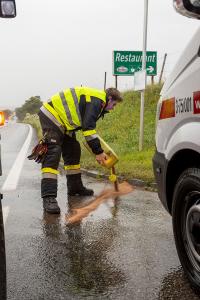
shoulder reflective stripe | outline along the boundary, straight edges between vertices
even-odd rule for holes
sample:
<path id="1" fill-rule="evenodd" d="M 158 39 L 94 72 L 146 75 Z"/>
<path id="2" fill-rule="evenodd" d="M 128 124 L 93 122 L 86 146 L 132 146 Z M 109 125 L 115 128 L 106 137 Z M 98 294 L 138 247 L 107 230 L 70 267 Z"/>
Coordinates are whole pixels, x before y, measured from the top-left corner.
<path id="1" fill-rule="evenodd" d="M 96 134 L 93 135 L 85 136 L 86 141 L 89 141 L 93 139 L 98 138 L 98 135 Z"/>
<path id="2" fill-rule="evenodd" d="M 42 179 L 46 178 L 51 179 L 57 179 L 57 174 L 47 173 L 43 173 L 42 175 Z"/>
<path id="3" fill-rule="evenodd" d="M 59 94 L 62 101 L 63 106 L 66 114 L 67 115 L 67 119 L 68 119 L 70 125 L 76 128 L 76 125 L 73 123 L 71 114 L 66 100 L 65 96 L 63 92 L 60 92 Z"/>
<path id="4" fill-rule="evenodd" d="M 59 124 L 63 125 L 63 123 L 60 117 L 54 108 L 53 106 L 52 108 L 51 104 L 50 106 L 48 102 L 46 102 L 43 104 L 43 108 L 44 106 L 55 118 L 59 123 Z"/>
<path id="5" fill-rule="evenodd" d="M 61 98 L 62 102 L 64 108 L 69 122 L 71 126 L 74 126 L 72 127 L 76 128 L 79 127 L 75 124 L 74 123 L 72 120 L 72 118 L 67 102 L 65 96 L 63 92 L 60 92 L 59 94 Z"/>
<path id="6" fill-rule="evenodd" d="M 83 134 L 85 137 L 90 136 L 96 134 L 96 130 L 89 130 L 87 131 L 83 131 Z"/>
<path id="7" fill-rule="evenodd" d="M 72 96 L 74 100 L 75 105 L 77 114 L 81 125 L 81 122 L 82 124 L 81 117 L 79 109 L 79 105 L 78 98 L 77 96 L 74 88 L 71 88 L 70 90 L 72 94 Z"/>
<path id="8" fill-rule="evenodd" d="M 80 174 L 81 173 L 80 169 L 76 169 L 78 170 L 66 170 L 65 173 L 67 175 Z"/>
<path id="9" fill-rule="evenodd" d="M 55 174 L 59 174 L 59 171 L 55 169 L 49 168 L 43 168 L 41 169 L 42 173 L 48 173 Z"/>
<path id="10" fill-rule="evenodd" d="M 63 134 L 64 134 L 65 131 L 64 126 L 62 126 L 56 118 L 51 114 L 46 107 L 43 106 L 39 109 L 59 128 L 60 129 Z"/>
<path id="11" fill-rule="evenodd" d="M 76 165 L 65 165 L 64 168 L 66 170 L 75 170 L 80 169 L 80 164 Z"/>

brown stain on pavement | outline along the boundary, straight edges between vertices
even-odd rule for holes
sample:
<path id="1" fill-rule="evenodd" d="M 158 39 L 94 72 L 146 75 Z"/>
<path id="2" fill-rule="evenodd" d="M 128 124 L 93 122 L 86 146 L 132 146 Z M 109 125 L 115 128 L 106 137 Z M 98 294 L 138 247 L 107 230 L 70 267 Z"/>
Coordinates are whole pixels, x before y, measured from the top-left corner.
<path id="1" fill-rule="evenodd" d="M 131 193 L 134 189 L 129 183 L 125 182 L 122 183 L 118 185 L 119 190 L 117 191 L 113 189 L 107 189 L 103 191 L 100 195 L 95 198 L 90 202 L 86 205 L 82 207 L 78 208 L 72 208 L 69 214 L 67 215 L 66 216 L 66 220 L 68 224 L 77 223 L 75 222 L 80 222 L 81 220 L 89 215 L 89 213 L 97 209 L 99 205 L 105 201 L 110 198 L 115 198 L 119 196 Z"/>

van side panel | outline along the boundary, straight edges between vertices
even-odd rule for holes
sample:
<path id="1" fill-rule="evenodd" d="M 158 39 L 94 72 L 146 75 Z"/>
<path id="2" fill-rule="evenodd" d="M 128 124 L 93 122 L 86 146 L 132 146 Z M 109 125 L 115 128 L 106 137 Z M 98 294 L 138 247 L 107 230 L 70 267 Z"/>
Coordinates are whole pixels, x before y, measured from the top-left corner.
<path id="1" fill-rule="evenodd" d="M 181 150 L 186 149 L 190 149 L 200 154 L 200 122 L 196 121 L 192 121 L 192 122 L 184 124 L 176 130 L 175 128 L 174 132 L 166 146 L 165 155 L 166 159 L 169 161 L 174 155 L 176 153 Z M 199 134 L 199 140 L 197 137 Z"/>

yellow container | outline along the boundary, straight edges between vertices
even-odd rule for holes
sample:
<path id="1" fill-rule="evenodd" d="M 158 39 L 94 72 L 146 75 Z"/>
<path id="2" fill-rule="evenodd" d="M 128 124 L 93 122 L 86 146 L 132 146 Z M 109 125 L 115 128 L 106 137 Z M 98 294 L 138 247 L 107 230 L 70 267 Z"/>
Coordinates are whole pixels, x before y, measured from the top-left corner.
<path id="1" fill-rule="evenodd" d="M 101 146 L 103 150 L 107 156 L 108 157 L 106 161 L 103 166 L 109 169 L 113 167 L 118 161 L 119 160 L 117 155 L 116 154 L 110 147 L 102 138 L 98 137 L 100 141 L 101 145 Z M 91 153 L 94 155 L 94 154 L 89 146 L 86 142 L 83 143 L 84 145 L 89 151 Z"/>

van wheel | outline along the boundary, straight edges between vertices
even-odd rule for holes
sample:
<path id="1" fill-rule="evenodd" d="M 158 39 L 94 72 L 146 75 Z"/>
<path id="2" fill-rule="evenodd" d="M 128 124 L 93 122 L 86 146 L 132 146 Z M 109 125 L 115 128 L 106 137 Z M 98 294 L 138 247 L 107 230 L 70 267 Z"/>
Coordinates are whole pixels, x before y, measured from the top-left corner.
<path id="1" fill-rule="evenodd" d="M 179 178 L 176 184 L 173 197 L 172 211 L 173 229 L 177 251 L 179 256 L 180 261 L 184 270 L 192 285 L 200 292 L 200 169 L 194 168 L 190 168 L 183 172 Z"/>

